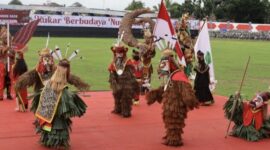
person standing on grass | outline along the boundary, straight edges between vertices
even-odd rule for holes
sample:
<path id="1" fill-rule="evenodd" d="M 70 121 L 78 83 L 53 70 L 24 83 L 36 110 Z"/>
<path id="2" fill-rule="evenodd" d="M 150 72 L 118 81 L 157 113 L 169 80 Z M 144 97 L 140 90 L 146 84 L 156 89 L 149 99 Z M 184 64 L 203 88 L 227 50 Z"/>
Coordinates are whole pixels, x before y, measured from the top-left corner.
<path id="1" fill-rule="evenodd" d="M 204 53 L 203 52 L 199 50 L 197 53 L 198 64 L 195 66 L 194 70 L 196 73 L 195 81 L 194 82 L 194 86 L 195 94 L 197 98 L 202 105 L 210 105 L 214 103 L 214 100 L 211 92 L 209 86 L 210 82 L 209 67 L 205 62 L 204 55 Z"/>

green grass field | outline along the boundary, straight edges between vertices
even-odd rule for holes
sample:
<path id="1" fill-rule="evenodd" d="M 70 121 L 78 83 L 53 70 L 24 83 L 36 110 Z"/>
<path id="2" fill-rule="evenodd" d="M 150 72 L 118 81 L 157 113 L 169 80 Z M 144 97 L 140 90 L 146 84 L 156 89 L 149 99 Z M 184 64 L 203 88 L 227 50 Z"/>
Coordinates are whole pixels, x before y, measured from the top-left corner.
<path id="1" fill-rule="evenodd" d="M 216 79 L 218 80 L 218 82 L 215 94 L 227 96 L 239 89 L 240 83 L 248 57 L 251 56 L 251 59 L 246 78 L 242 91 L 246 98 L 250 98 L 258 91 L 268 90 L 268 86 L 270 85 L 270 62 L 268 57 L 270 56 L 270 42 L 260 41 L 232 40 L 227 40 L 213 39 L 211 40 Z M 65 55 L 66 44 L 70 42 L 71 44 L 68 56 L 77 48 L 81 49 L 79 55 L 84 58 L 81 60 L 77 58 L 72 61 L 72 72 L 85 80 L 91 84 L 91 90 L 109 90 L 108 77 L 108 73 L 107 68 L 112 59 L 112 53 L 110 48 L 115 41 L 113 38 L 61 38 L 51 37 L 49 47 L 54 48 L 57 44 L 62 50 L 63 55 Z M 33 37 L 28 45 L 29 49 L 26 55 L 26 59 L 29 69 L 33 68 L 36 64 L 38 60 L 38 50 L 45 48 L 46 38 Z M 155 71 L 160 57 L 160 53 L 157 54 L 153 61 L 154 69 Z M 157 78 L 156 71 L 153 77 L 153 87 L 156 87 L 160 84 Z"/>

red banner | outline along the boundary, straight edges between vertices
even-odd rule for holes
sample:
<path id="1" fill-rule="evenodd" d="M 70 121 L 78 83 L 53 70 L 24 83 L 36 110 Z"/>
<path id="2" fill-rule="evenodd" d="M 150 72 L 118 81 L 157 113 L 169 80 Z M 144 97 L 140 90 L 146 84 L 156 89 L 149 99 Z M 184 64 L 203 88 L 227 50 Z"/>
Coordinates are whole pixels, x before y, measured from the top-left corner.
<path id="1" fill-rule="evenodd" d="M 25 23 L 29 22 L 30 18 L 29 16 L 30 12 L 29 10 L 0 10 L 0 20 L 2 20 L 15 23 Z"/>

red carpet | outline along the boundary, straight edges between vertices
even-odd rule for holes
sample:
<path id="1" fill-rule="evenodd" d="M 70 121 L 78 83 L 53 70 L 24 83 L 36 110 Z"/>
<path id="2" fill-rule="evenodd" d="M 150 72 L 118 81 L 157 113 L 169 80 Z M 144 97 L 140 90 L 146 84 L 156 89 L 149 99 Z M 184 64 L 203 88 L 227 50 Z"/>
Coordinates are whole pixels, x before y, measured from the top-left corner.
<path id="1" fill-rule="evenodd" d="M 91 97 L 82 97 L 88 105 L 87 113 L 81 118 L 73 118 L 73 130 L 71 134 L 71 149 L 78 150 L 87 150 L 91 149 L 100 150 L 162 150 L 171 149 L 194 150 L 255 150 L 264 150 L 270 147 L 270 140 L 268 139 L 257 142 L 248 142 L 244 140 L 232 137 L 224 138 L 226 128 L 228 123 L 224 116 L 222 107 L 226 99 L 225 97 L 215 96 L 216 103 L 212 106 L 208 107 L 200 107 L 199 109 L 191 111 L 186 122 L 185 132 L 183 136 L 185 146 L 176 148 L 172 147 L 168 147 L 161 144 L 164 131 L 163 123 L 161 117 L 161 105 L 157 103 L 151 106 L 147 106 L 143 97 L 139 106 L 134 106 L 132 112 L 133 116 L 131 118 L 125 119 L 110 113 L 113 107 L 113 100 L 111 92 L 92 92 L 87 94 L 91 95 Z M 13 150 L 17 149 L 28 150 L 46 149 L 38 144 L 39 135 L 35 135 L 34 127 L 32 123 L 34 120 L 34 116 L 32 112 L 20 113 L 14 111 L 15 105 L 15 101 L 4 100 L 0 102 L 0 150 Z"/>

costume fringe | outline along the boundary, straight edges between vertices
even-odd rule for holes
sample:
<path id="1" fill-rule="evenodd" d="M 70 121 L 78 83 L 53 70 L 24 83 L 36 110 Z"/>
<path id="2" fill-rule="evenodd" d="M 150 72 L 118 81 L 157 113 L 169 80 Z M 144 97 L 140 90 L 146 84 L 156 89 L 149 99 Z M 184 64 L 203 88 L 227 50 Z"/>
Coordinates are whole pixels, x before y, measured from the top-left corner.
<path id="1" fill-rule="evenodd" d="M 228 119 L 230 119 L 232 114 L 232 110 L 233 102 L 236 101 L 237 101 L 236 104 L 235 111 L 234 109 L 234 114 L 232 120 L 235 124 L 239 126 L 243 124 L 243 115 L 242 117 L 243 111 L 243 103 L 242 96 L 241 96 L 237 99 L 235 98 L 238 98 L 234 95 L 230 95 L 230 96 L 228 100 L 224 105 L 223 108 L 225 116 Z"/>
<path id="2" fill-rule="evenodd" d="M 34 91 L 36 92 L 40 90 L 40 89 L 44 87 L 44 86 L 41 81 L 37 72 L 35 69 L 33 69 L 21 75 L 18 79 L 15 84 L 15 90 L 18 91 L 24 88 L 31 87 L 29 86 L 34 86 Z M 78 77 L 74 75 L 70 74 L 68 81 L 69 84 L 73 85 L 78 89 L 82 91 L 86 91 L 89 90 L 90 86 Z"/>
<path id="3" fill-rule="evenodd" d="M 187 83 L 179 81 L 171 81 L 171 83 L 166 90 L 163 95 L 163 120 L 165 124 L 166 132 L 165 140 L 164 144 L 171 146 L 179 146 L 183 145 L 182 140 L 183 129 L 185 125 L 184 121 L 187 116 L 188 109 L 189 110 L 191 110 L 198 106 L 198 102 L 191 86 Z"/>
<path id="4" fill-rule="evenodd" d="M 156 101 L 160 102 L 164 102 L 162 107 L 163 111 L 162 115 L 166 130 L 166 134 L 164 138 L 164 144 L 170 146 L 179 146 L 183 145 L 182 139 L 183 129 L 185 125 L 184 121 L 187 116 L 188 111 L 198 107 L 198 102 L 195 95 L 193 90 L 190 84 L 184 82 L 178 81 L 171 81 L 171 82 L 167 89 L 164 91 L 162 86 L 155 90 L 151 90 L 147 95 L 146 98 L 148 102 L 148 104 L 152 104 Z"/>
<path id="5" fill-rule="evenodd" d="M 165 87 L 161 86 L 157 89 L 156 89 L 149 91 L 146 95 L 147 104 L 150 105 L 156 102 L 156 101 L 160 103 L 162 102 L 162 96 L 164 92 L 164 88 Z"/>
<path id="6" fill-rule="evenodd" d="M 234 127 L 233 125 L 232 131 L 230 135 L 237 137 L 239 137 L 248 141 L 258 141 L 261 139 L 270 137 L 270 118 L 267 118 L 269 119 L 263 121 L 262 127 L 258 130 L 256 130 L 254 122 L 253 122 L 248 126 L 244 126 L 243 123 L 243 103 L 242 96 L 241 96 L 237 99 L 238 98 L 234 95 L 231 95 L 226 103 L 225 103 L 223 108 L 225 116 L 228 119 L 230 119 L 232 114 L 232 110 L 233 102 L 236 101 L 236 105 L 235 110 L 233 115 L 232 120 L 234 123 Z"/>
<path id="7" fill-rule="evenodd" d="M 90 85 L 89 84 L 85 82 L 77 76 L 72 74 L 70 74 L 68 81 L 68 83 L 74 86 L 81 91 L 88 91 L 90 89 Z"/>
<path id="8" fill-rule="evenodd" d="M 114 108 L 112 112 L 113 113 L 120 115 L 123 117 L 129 117 L 131 116 L 132 104 L 132 100 L 135 94 L 139 92 L 140 88 L 138 83 L 133 75 L 131 66 L 127 65 L 122 75 L 120 76 L 117 75 L 116 72 L 110 73 L 109 79 L 110 85 L 112 89 L 114 100 Z"/>
<path id="9" fill-rule="evenodd" d="M 197 98 L 196 97 L 194 90 L 192 88 L 191 84 L 185 82 L 177 81 L 172 81 L 175 86 L 178 86 L 179 93 L 181 93 L 183 101 L 186 106 L 189 110 L 193 110 L 194 108 L 198 108 L 199 104 L 199 102 Z"/>
<path id="10" fill-rule="evenodd" d="M 72 122 L 70 118 L 73 117 L 81 117 L 86 112 L 86 108 L 87 106 L 79 96 L 73 93 L 69 92 L 66 87 L 63 91 L 60 103 L 59 103 L 55 117 L 52 122 L 52 129 L 50 132 L 43 130 L 38 120 L 37 119 L 34 123 L 36 127 L 36 133 L 40 134 L 40 140 L 39 142 L 43 145 L 50 148 L 62 148 L 66 149 L 69 148 L 69 139 L 70 141 L 69 133 L 71 130 L 71 126 Z M 37 109 L 39 101 L 40 95 L 41 94 L 37 94 L 37 96 L 33 99 L 32 104 L 31 111 L 35 113 Z"/>
<path id="11" fill-rule="evenodd" d="M 270 119 L 268 119 L 264 121 L 262 127 L 258 130 L 256 130 L 254 123 L 248 126 L 244 126 L 243 124 L 239 125 L 236 125 L 233 127 L 231 135 L 237 137 L 239 137 L 248 141 L 252 141 L 253 142 L 258 141 L 264 138 L 269 138 L 270 136 Z"/>
<path id="12" fill-rule="evenodd" d="M 19 91 L 23 89 L 23 88 L 27 88 L 31 86 L 34 86 L 34 91 L 36 92 L 40 90 L 43 86 L 42 82 L 41 82 L 38 74 L 36 70 L 34 69 L 32 70 L 31 70 L 27 72 L 26 72 L 19 77 L 15 84 L 15 87 L 14 87 L 16 91 Z"/>

